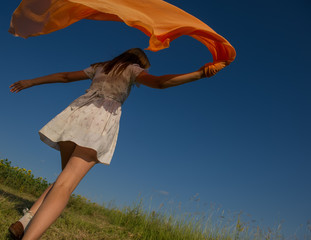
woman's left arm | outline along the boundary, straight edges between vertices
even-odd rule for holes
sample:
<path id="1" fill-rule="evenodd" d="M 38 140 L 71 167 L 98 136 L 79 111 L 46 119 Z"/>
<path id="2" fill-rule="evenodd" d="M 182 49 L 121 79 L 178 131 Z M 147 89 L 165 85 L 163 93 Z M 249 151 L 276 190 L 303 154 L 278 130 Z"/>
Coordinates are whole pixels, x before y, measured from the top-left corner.
<path id="1" fill-rule="evenodd" d="M 50 83 L 65 83 L 82 80 L 89 79 L 89 78 L 83 70 L 82 71 L 66 72 L 52 74 L 32 79 L 26 80 L 21 80 L 16 82 L 9 86 L 11 87 L 10 91 L 12 92 L 16 92 L 16 93 L 24 89 L 37 85 L 45 84 Z"/>
<path id="2" fill-rule="evenodd" d="M 170 87 L 172 87 L 180 85 L 201 79 L 201 78 L 210 77 L 214 75 L 223 68 L 229 64 L 225 62 L 218 62 L 213 64 L 212 63 L 208 64 L 205 65 L 198 70 L 190 73 L 184 74 L 173 74 L 158 76 L 151 75 L 144 71 L 139 74 L 136 78 L 136 81 L 142 84 L 152 88 L 164 89 Z"/>

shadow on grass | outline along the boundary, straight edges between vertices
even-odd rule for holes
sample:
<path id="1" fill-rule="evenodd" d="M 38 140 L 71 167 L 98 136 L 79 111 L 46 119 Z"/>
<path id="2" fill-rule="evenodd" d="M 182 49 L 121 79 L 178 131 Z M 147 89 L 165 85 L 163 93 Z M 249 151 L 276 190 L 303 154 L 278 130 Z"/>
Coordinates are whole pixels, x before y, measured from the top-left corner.
<path id="1" fill-rule="evenodd" d="M 24 210 L 27 206 L 28 208 L 34 204 L 34 201 L 31 201 L 16 195 L 5 191 L 1 189 L 0 190 L 0 195 L 5 197 L 6 198 L 11 202 L 14 204 L 14 209 L 18 211 L 22 216 L 23 212 L 23 208 Z"/>
<path id="2" fill-rule="evenodd" d="M 33 205 L 35 201 L 31 201 L 22 197 L 16 195 L 12 193 L 0 189 L 0 195 L 5 198 L 13 204 L 12 209 L 16 210 L 21 215 L 23 215 L 23 209 L 24 209 Z M 13 239 L 10 234 L 8 230 L 7 231 L 7 232 L 3 234 L 1 239 L 5 240 L 9 240 Z"/>

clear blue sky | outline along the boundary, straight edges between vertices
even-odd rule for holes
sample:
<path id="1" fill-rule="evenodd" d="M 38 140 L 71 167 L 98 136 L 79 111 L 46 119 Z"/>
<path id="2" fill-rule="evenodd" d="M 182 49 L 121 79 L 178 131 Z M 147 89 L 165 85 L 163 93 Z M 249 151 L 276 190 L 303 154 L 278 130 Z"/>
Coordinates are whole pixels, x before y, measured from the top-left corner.
<path id="1" fill-rule="evenodd" d="M 228 40 L 237 50 L 237 58 L 231 65 L 214 77 L 166 90 L 157 90 L 145 87 L 135 88 L 124 105 L 118 144 L 111 166 L 102 165 L 94 167 L 75 192 L 100 203 L 115 200 L 117 204 L 132 204 L 140 195 L 148 201 L 152 195 L 154 206 L 174 204 L 191 205 L 190 198 L 198 193 L 201 213 L 205 211 L 204 206 L 217 205 L 226 211 L 237 212 L 242 211 L 268 227 L 283 221 L 284 231 L 293 232 L 311 219 L 311 149 L 310 76 L 309 65 L 311 52 L 310 45 L 311 4 L 308 0 L 288 1 L 272 1 L 265 0 L 258 2 L 240 1 L 203 1 L 199 0 L 185 1 L 169 0 L 174 4 L 199 18 Z M 128 48 L 136 47 L 147 48 L 149 39 L 142 33 L 121 23 L 84 20 L 65 29 L 48 35 L 28 39 L 16 38 L 7 32 L 12 12 L 19 5 L 20 0 L 10 0 L 2 4 L 0 18 L 1 22 L 0 37 L 1 91 L 0 158 L 8 158 L 14 165 L 32 170 L 35 175 L 45 177 L 52 183 L 60 171 L 60 153 L 40 142 L 37 131 L 89 87 L 90 81 L 37 86 L 15 94 L 9 93 L 9 85 L 13 82 L 57 72 L 81 70 L 96 62 L 110 59 Z M 189 37 L 181 37 L 171 43 L 171 48 L 156 53 L 146 52 L 152 64 L 150 73 L 156 75 L 171 73 L 184 73 L 196 70 L 211 60 L 211 55 L 201 43 Z"/>

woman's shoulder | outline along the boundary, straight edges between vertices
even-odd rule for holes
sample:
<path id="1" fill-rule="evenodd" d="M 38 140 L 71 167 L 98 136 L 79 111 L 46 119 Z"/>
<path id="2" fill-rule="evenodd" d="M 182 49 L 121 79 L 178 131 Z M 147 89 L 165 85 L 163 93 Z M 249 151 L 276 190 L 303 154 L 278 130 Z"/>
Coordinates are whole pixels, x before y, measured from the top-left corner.
<path id="1" fill-rule="evenodd" d="M 130 64 L 128 67 L 133 75 L 135 75 L 135 77 L 141 73 L 141 72 L 145 70 L 146 69 L 142 68 L 139 64 L 133 63 L 135 64 Z"/>
<path id="2" fill-rule="evenodd" d="M 84 69 L 84 71 L 90 79 L 93 79 L 95 77 L 96 73 L 101 72 L 102 72 L 102 71 L 104 67 L 104 63 L 94 63 L 96 64 L 91 64 L 88 68 Z"/>

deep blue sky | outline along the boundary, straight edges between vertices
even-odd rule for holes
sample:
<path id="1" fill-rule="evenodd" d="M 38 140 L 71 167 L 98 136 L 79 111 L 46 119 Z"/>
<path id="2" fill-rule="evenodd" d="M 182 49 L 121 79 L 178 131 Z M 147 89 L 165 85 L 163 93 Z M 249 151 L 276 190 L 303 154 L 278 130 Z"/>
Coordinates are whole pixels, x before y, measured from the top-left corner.
<path id="1" fill-rule="evenodd" d="M 284 231 L 293 232 L 311 219 L 311 148 L 310 77 L 309 66 L 311 50 L 310 41 L 311 4 L 308 0 L 290 1 L 206 1 L 197 0 L 187 1 L 169 0 L 174 4 L 199 18 L 228 40 L 237 50 L 237 58 L 231 65 L 214 77 L 166 90 L 157 90 L 145 87 L 135 88 L 124 106 L 118 143 L 111 166 L 102 165 L 94 167 L 75 192 L 101 203 L 115 200 L 117 204 L 132 204 L 140 195 L 148 201 L 152 195 L 154 207 L 164 202 L 166 206 L 182 204 L 188 206 L 192 196 L 199 194 L 200 211 L 204 212 L 204 206 L 217 205 L 226 211 L 237 212 L 241 211 L 268 227 L 283 221 Z M 60 154 L 42 143 L 39 139 L 37 131 L 52 118 L 89 87 L 90 80 L 68 84 L 40 85 L 13 95 L 9 90 L 9 85 L 18 80 L 31 78 L 57 72 L 81 70 L 95 62 L 109 59 L 129 48 L 136 47 L 146 48 L 149 40 L 144 34 L 121 23 L 84 20 L 65 29 L 48 35 L 28 39 L 16 38 L 7 32 L 12 12 L 19 5 L 19 0 L 10 0 L 2 4 L 0 19 L 0 38 L 1 44 L 0 61 L 2 72 L 0 102 L 1 106 L 0 143 L 0 157 L 10 159 L 14 165 L 32 170 L 35 175 L 45 177 L 52 183 L 60 172 Z M 189 37 L 181 37 L 171 43 L 171 48 L 154 53 L 147 51 L 152 65 L 150 73 L 156 75 L 171 73 L 184 73 L 196 70 L 211 60 L 211 55 L 201 43 Z"/>

